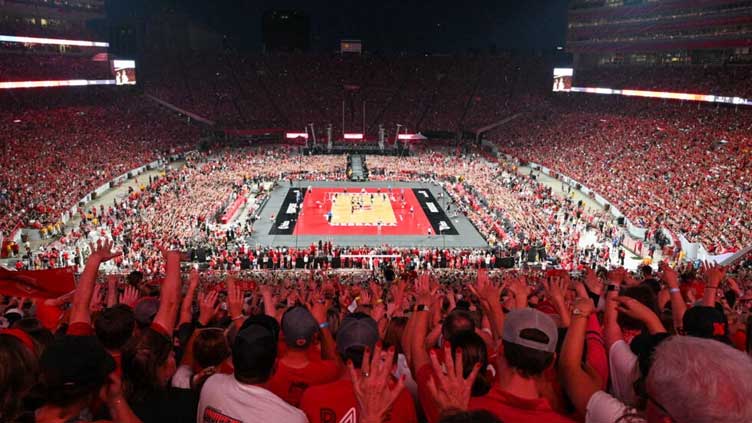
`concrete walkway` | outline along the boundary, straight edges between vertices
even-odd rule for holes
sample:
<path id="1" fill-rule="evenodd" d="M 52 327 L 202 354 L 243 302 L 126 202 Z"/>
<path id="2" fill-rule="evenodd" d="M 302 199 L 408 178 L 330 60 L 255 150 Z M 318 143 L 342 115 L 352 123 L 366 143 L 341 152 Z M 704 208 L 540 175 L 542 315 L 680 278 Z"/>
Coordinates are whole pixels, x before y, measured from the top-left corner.
<path id="1" fill-rule="evenodd" d="M 535 171 L 529 167 L 522 166 L 518 168 L 518 172 L 523 175 L 529 175 L 532 173 L 536 176 L 536 180 L 546 186 L 552 188 L 553 192 L 563 196 L 568 196 L 575 201 L 582 201 L 588 211 L 595 212 L 604 210 L 594 199 L 578 190 L 574 189 L 554 178 L 539 171 Z M 626 252 L 625 264 L 625 268 L 634 271 L 641 265 L 644 258 L 637 256 L 631 251 L 623 247 L 618 247 Z M 581 239 L 580 245 L 583 246 L 583 243 L 590 244 L 594 243 L 595 234 L 589 234 Z M 653 262 L 653 267 L 657 269 L 657 265 L 662 259 L 662 252 L 657 248 Z M 618 263 L 618 250 L 611 249 L 611 259 L 612 263 Z"/>

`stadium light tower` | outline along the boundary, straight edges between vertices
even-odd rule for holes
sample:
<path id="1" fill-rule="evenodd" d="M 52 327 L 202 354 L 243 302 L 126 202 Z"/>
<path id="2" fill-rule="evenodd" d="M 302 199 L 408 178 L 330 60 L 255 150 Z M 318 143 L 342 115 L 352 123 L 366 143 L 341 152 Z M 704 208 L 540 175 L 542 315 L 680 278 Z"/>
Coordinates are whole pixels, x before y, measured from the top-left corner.
<path id="1" fill-rule="evenodd" d="M 315 147 L 317 143 L 316 140 L 316 136 L 315 132 L 314 123 L 309 123 L 310 128 L 313 141 L 313 146 Z"/>

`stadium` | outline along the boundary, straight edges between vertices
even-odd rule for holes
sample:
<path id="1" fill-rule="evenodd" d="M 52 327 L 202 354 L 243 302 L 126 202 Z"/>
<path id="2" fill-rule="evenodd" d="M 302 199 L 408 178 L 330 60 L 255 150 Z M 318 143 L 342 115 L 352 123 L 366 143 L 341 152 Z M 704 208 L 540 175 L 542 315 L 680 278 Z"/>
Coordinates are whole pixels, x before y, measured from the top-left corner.
<path id="1" fill-rule="evenodd" d="M 752 422 L 752 319 L 752 2 L 745 0 L 561 0 L 542 2 L 480 2 L 471 8 L 440 0 L 429 8 L 387 0 L 378 5 L 317 2 L 236 2 L 84 0 L 0 0 L 0 367 L 0 421 L 5 422 L 424 422 Z"/>

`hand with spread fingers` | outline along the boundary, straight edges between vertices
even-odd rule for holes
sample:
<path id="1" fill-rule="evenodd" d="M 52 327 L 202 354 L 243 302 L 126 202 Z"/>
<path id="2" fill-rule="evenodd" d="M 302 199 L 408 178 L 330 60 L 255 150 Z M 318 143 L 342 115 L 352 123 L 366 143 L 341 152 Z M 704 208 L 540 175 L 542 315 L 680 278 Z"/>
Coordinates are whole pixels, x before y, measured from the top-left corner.
<path id="1" fill-rule="evenodd" d="M 397 382 L 394 387 L 390 388 L 389 383 L 392 373 L 395 351 L 393 345 L 388 351 L 384 352 L 378 343 L 374 349 L 372 355 L 369 349 L 365 351 L 362 365 L 360 370 L 355 369 L 352 362 L 348 362 L 348 367 L 359 409 L 358 423 L 381 423 L 404 387 L 404 377 Z"/>
<path id="2" fill-rule="evenodd" d="M 428 381 L 428 388 L 441 414 L 446 414 L 454 412 L 466 410 L 470 399 L 473 385 L 480 370 L 480 364 L 476 363 L 466 379 L 464 376 L 464 367 L 462 357 L 462 351 L 458 348 L 453 356 L 448 342 L 444 349 L 444 353 L 446 372 L 442 369 L 435 351 L 431 351 L 430 356 L 431 362 L 433 369 L 433 378 Z"/>

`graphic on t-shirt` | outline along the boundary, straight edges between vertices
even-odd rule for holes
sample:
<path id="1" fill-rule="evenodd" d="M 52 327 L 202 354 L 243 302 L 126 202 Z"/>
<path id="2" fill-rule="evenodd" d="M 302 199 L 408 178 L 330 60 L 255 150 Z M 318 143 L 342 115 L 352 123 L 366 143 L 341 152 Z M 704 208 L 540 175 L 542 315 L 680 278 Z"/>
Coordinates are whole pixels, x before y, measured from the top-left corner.
<path id="1" fill-rule="evenodd" d="M 357 423 L 356 409 L 353 407 L 348 411 L 338 423 Z"/>
<path id="2" fill-rule="evenodd" d="M 336 423 L 336 414 L 332 409 L 326 408 L 322 408 L 320 411 L 320 422 L 323 423 Z"/>
<path id="3" fill-rule="evenodd" d="M 203 422 L 206 423 L 243 423 L 240 420 L 224 415 L 217 410 L 211 407 L 206 407 L 204 411 Z"/>

